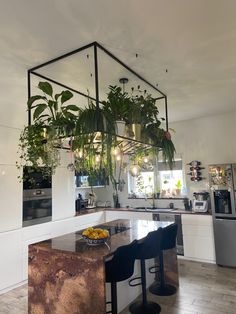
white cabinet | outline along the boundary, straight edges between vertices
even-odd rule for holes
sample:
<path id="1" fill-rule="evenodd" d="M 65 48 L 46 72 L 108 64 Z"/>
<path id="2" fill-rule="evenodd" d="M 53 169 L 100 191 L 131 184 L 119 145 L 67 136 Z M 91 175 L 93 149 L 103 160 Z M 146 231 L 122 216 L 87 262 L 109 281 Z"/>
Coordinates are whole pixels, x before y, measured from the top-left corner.
<path id="1" fill-rule="evenodd" d="M 208 215 L 193 215 L 184 214 L 182 217 L 183 239 L 184 245 L 184 256 L 189 259 L 201 261 L 211 262 L 215 262 L 215 249 L 214 242 L 213 225 L 212 216 Z"/>
<path id="2" fill-rule="evenodd" d="M 75 219 L 75 231 L 87 228 L 87 227 L 92 226 L 106 222 L 105 221 L 105 214 L 102 210 L 101 212 L 94 213 L 82 215 L 83 216 L 77 216 Z"/>
<path id="3" fill-rule="evenodd" d="M 0 165 L 0 182 L 1 180 L 0 189 L 0 232 L 3 232 L 18 229 L 22 227 L 22 185 L 17 177 L 19 175 L 19 171 L 15 165 Z"/>
<path id="4" fill-rule="evenodd" d="M 21 247 L 22 253 L 22 272 L 23 280 L 27 280 L 28 278 L 28 246 L 31 244 L 43 241 L 51 238 L 52 236 L 52 224 L 53 223 L 50 222 L 42 224 L 26 227 L 21 229 L 22 239 Z"/>
<path id="5" fill-rule="evenodd" d="M 6 232 L 0 234 L 0 250 L 1 254 L 0 263 L 0 290 L 9 287 L 13 286 L 19 283 L 23 280 L 22 273 L 22 255 L 21 230 L 14 231 Z"/>
<path id="6" fill-rule="evenodd" d="M 55 174 L 52 178 L 52 221 L 60 220 L 71 217 L 75 216 L 75 193 L 74 172 L 70 172 L 66 167 L 58 167 Z"/>
<path id="7" fill-rule="evenodd" d="M 152 213 L 143 212 L 127 211 L 122 211 L 116 210 L 118 211 L 105 211 L 106 218 L 106 222 L 107 222 L 118 219 L 132 219 L 149 220 L 153 220 L 152 215 Z"/>

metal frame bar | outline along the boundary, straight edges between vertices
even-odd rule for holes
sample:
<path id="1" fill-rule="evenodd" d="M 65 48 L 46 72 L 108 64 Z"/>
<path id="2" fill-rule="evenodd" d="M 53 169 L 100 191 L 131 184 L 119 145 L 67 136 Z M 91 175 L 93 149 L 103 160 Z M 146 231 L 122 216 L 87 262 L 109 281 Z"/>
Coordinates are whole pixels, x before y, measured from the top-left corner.
<path id="1" fill-rule="evenodd" d="M 114 60 L 125 68 L 135 76 L 155 90 L 163 96 L 158 97 L 157 100 L 164 99 L 165 101 L 166 129 L 168 132 L 168 110 L 167 95 L 165 94 L 159 89 L 131 68 L 118 58 L 112 53 L 100 44 L 95 41 L 91 43 L 57 57 L 50 60 L 34 67 L 28 69 L 27 74 L 28 100 L 31 96 L 31 74 L 40 77 L 49 81 L 64 88 L 68 89 L 80 95 L 95 101 L 96 102 L 97 114 L 99 109 L 99 105 L 101 102 L 99 99 L 99 85 L 98 56 L 97 52 L 99 48 Z M 47 66 L 51 64 L 59 61 L 65 58 L 69 57 L 82 51 L 94 47 L 94 59 L 95 81 L 95 94 L 96 94 L 95 98 L 89 96 L 83 93 L 64 84 L 43 75 L 36 72 L 35 71 L 39 69 Z M 28 110 L 28 125 L 31 125 L 31 110 Z"/>

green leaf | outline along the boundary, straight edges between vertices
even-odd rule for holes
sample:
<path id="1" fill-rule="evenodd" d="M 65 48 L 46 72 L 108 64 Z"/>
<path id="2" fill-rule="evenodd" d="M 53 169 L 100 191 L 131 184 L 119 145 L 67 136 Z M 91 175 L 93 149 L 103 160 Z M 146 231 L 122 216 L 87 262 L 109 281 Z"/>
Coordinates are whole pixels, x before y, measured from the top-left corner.
<path id="1" fill-rule="evenodd" d="M 43 96 L 39 95 L 35 95 L 35 96 L 30 97 L 27 103 L 28 107 L 28 109 L 31 109 L 32 108 L 32 104 L 37 100 L 41 99 L 45 100 L 46 98 Z"/>
<path id="2" fill-rule="evenodd" d="M 66 111 L 70 110 L 73 111 L 79 111 L 79 107 L 78 107 L 75 105 L 69 105 L 62 108 L 67 110 Z"/>
<path id="3" fill-rule="evenodd" d="M 58 94 L 55 94 L 55 100 L 57 101 L 60 96 L 61 96 L 63 92 L 62 92 Z"/>
<path id="4" fill-rule="evenodd" d="M 42 113 L 47 107 L 47 105 L 45 104 L 40 104 L 35 110 L 33 115 L 33 119 L 35 120 L 39 118 Z"/>
<path id="5" fill-rule="evenodd" d="M 53 92 L 53 89 L 50 83 L 46 82 L 39 82 L 38 87 L 40 90 L 41 90 L 46 94 L 50 96 L 52 96 Z"/>
<path id="6" fill-rule="evenodd" d="M 61 99 L 61 104 L 62 104 L 67 101 L 73 97 L 73 94 L 68 90 L 64 91 L 60 94 L 62 94 Z"/>
<path id="7" fill-rule="evenodd" d="M 49 99 L 48 104 L 50 108 L 54 108 L 55 111 L 59 110 L 58 109 L 58 105 L 57 101 L 54 101 L 50 100 Z"/>

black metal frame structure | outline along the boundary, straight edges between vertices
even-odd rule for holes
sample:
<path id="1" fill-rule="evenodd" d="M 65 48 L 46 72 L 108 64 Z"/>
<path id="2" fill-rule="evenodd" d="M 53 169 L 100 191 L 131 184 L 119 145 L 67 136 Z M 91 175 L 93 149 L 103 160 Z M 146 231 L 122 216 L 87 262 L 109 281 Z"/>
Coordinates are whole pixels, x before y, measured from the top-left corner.
<path id="1" fill-rule="evenodd" d="M 151 83 L 144 78 L 109 51 L 96 41 L 91 43 L 72 51 L 50 60 L 34 67 L 29 69 L 27 72 L 28 98 L 32 97 L 31 92 L 31 75 L 34 75 L 38 77 L 46 80 L 52 83 L 69 90 L 80 95 L 95 101 L 96 105 L 97 111 L 99 110 L 99 105 L 101 102 L 99 98 L 99 79 L 98 58 L 98 49 L 101 49 L 103 52 L 114 60 L 139 79 L 162 95 L 156 100 L 164 99 L 165 103 L 165 115 L 166 129 L 168 132 L 168 110 L 167 97 L 164 93 Z M 37 70 L 47 66 L 51 64 L 81 52 L 87 49 L 93 47 L 94 51 L 94 62 L 95 84 L 95 98 L 88 96 L 88 95 L 62 83 L 52 79 L 37 72 Z M 134 146 L 139 147 L 142 142 L 130 139 L 129 140 L 134 143 Z M 28 112 L 28 125 L 31 125 L 31 109 Z M 128 138 L 123 137 L 123 141 Z"/>

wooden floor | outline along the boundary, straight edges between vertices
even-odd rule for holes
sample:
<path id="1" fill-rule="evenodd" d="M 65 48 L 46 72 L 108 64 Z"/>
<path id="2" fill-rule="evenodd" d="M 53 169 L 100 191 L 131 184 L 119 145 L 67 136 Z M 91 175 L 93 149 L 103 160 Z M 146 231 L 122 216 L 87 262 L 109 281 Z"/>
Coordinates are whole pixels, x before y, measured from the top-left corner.
<path id="1" fill-rule="evenodd" d="M 180 282 L 180 288 L 177 294 L 171 297 L 159 297 L 148 294 L 148 298 L 153 301 L 158 302 L 162 308 L 162 314 L 223 314 L 236 314 L 236 269 L 224 268 L 209 264 L 186 261 L 181 259 L 179 262 Z M 27 286 L 23 286 L 0 296 L 0 314 L 27 314 Z M 129 314 L 128 310 L 124 310 L 121 314 Z"/>

